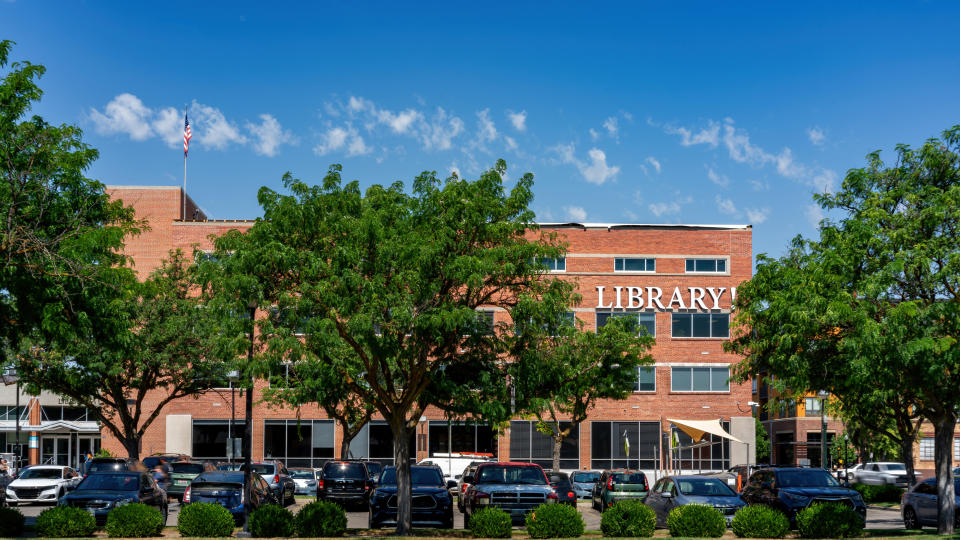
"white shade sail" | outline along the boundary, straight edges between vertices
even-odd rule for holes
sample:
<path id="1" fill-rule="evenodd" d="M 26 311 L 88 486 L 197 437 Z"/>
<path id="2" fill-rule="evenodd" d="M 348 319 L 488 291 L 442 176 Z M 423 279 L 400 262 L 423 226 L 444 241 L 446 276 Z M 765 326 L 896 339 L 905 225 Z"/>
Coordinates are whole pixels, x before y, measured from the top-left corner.
<path id="1" fill-rule="evenodd" d="M 713 420 L 682 420 L 666 419 L 692 438 L 694 443 L 700 442 L 703 438 L 705 434 L 710 434 L 737 442 L 743 442 L 724 430 L 719 419 Z"/>

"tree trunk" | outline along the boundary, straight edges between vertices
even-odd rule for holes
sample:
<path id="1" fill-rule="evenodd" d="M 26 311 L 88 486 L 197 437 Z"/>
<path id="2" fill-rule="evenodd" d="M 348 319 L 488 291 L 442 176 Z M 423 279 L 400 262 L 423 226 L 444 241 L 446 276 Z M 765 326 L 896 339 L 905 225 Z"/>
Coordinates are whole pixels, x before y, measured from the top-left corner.
<path id="1" fill-rule="evenodd" d="M 554 430 L 553 441 L 552 464 L 552 471 L 560 471 L 560 454 L 564 435 Z"/>
<path id="2" fill-rule="evenodd" d="M 408 430 L 405 415 L 397 414 L 388 419 L 392 431 L 394 446 L 394 453 L 397 481 L 397 525 L 395 533 L 398 536 L 407 536 L 411 534 L 412 524 L 412 509 L 411 472 L 409 450 Z"/>
<path id="3" fill-rule="evenodd" d="M 952 470 L 952 459 L 954 432 L 957 421 L 956 413 L 948 409 L 932 422 L 935 428 L 935 465 L 938 499 L 938 534 L 952 534 L 954 530 L 955 510 L 955 494 Z"/>
<path id="4" fill-rule="evenodd" d="M 135 436 L 127 436 L 121 441 L 126 451 L 128 456 L 131 460 L 138 461 L 139 459 L 139 439 Z"/>
<path id="5" fill-rule="evenodd" d="M 350 458 L 350 445 L 353 439 L 359 434 L 359 430 L 352 429 L 352 427 L 342 423 L 343 428 L 342 430 L 343 434 L 340 453 L 340 459 L 345 460 Z"/>
<path id="6" fill-rule="evenodd" d="M 914 464 L 914 439 L 905 437 L 900 439 L 900 445 L 901 457 L 905 465 L 909 484 L 911 486 L 916 483 L 916 478 Z"/>

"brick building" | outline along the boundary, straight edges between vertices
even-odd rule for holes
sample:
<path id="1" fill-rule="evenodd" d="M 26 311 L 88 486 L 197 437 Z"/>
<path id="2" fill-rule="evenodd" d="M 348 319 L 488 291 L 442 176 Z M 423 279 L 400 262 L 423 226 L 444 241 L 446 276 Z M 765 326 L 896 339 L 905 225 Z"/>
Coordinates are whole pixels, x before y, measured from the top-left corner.
<path id="1" fill-rule="evenodd" d="M 639 468 L 651 471 L 670 465 L 688 470 L 715 470 L 754 460 L 754 423 L 748 404 L 752 398 L 750 384 L 728 382 L 730 367 L 739 357 L 723 352 L 722 345 L 729 335 L 730 306 L 738 285 L 752 276 L 752 231 L 750 226 L 695 225 L 616 225 L 612 224 L 542 224 L 542 228 L 557 231 L 570 245 L 565 259 L 551 261 L 552 274 L 578 280 L 582 303 L 570 310 L 591 330 L 612 316 L 629 315 L 655 335 L 654 366 L 639 370 L 634 393 L 622 402 L 601 402 L 564 443 L 561 455 L 563 469 Z M 171 249 L 213 248 L 208 237 L 233 229 L 247 230 L 253 221 L 209 220 L 179 187 L 109 186 L 108 193 L 136 209 L 137 216 L 149 221 L 150 230 L 128 241 L 126 250 L 141 277 L 156 267 Z M 239 392 L 226 388 L 210 390 L 198 399 L 189 398 L 173 401 L 147 431 L 140 455 L 178 451 L 199 458 L 225 460 L 228 434 L 238 436 L 245 411 Z M 537 432 L 533 421 L 518 418 L 499 434 L 488 426 L 446 421 L 438 411 L 427 411 L 411 443 L 419 460 L 444 452 L 487 452 L 504 459 L 551 463 L 551 439 Z M 318 407 L 304 407 L 298 411 L 255 405 L 253 412 L 253 458 L 282 460 L 289 466 L 317 466 L 339 452 L 341 433 Z M 392 461 L 392 439 L 387 425 L 375 420 L 351 443 L 351 456 Z M 718 420 L 739 442 L 709 435 L 697 445 L 668 420 Z M 104 431 L 102 446 L 122 456 L 122 446 Z M 675 446 L 673 461 L 660 460 Z M 240 421 L 230 426 L 231 410 Z M 492 316 L 499 320 L 506 313 L 493 311 Z"/>

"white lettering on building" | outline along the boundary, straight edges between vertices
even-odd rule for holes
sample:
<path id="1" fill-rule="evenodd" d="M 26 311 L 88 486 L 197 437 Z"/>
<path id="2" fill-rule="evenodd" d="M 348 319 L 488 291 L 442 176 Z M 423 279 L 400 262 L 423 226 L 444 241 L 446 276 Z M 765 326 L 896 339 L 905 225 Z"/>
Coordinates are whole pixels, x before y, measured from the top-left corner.
<path id="1" fill-rule="evenodd" d="M 658 287 L 646 287 L 646 309 L 658 308 L 662 310 L 673 309 L 683 309 L 716 310 L 721 309 L 720 302 L 727 290 L 727 287 L 686 287 L 687 295 L 682 294 L 681 287 L 675 287 L 666 306 L 662 302 L 664 291 Z M 644 309 L 644 287 L 628 286 L 612 286 L 617 299 L 604 300 L 605 286 L 596 286 L 598 298 L 596 309 L 624 309 L 624 293 L 626 293 L 626 309 Z M 729 288 L 731 307 L 736 298 L 736 287 Z M 708 294 L 713 306 L 708 307 L 706 300 Z M 684 302 L 688 296 L 689 304 Z"/>

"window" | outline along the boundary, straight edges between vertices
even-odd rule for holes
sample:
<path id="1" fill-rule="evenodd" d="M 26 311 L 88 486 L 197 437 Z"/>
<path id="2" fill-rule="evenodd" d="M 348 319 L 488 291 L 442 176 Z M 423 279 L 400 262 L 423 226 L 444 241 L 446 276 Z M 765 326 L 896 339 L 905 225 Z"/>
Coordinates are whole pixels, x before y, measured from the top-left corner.
<path id="1" fill-rule="evenodd" d="M 89 414 L 86 408 L 82 407 L 62 406 L 41 406 L 41 410 L 42 420 L 47 421 L 58 421 L 60 420 L 72 422 L 81 421 L 96 421 L 95 415 Z M 13 408 L 11 407 L 11 413 Z"/>
<path id="2" fill-rule="evenodd" d="M 510 437 L 510 460 L 536 463 L 546 469 L 552 467 L 553 441 L 552 437 L 537 430 L 537 422 L 531 421 L 512 421 Z M 570 434 L 562 440 L 560 454 L 560 469 L 579 469 L 579 425 L 572 429 Z M 570 422 L 560 422 L 560 429 L 566 429 Z"/>
<path id="3" fill-rule="evenodd" d="M 192 449 L 191 455 L 198 459 L 210 459 L 226 461 L 228 456 L 227 447 L 228 434 L 235 439 L 243 436 L 245 422 L 241 420 L 235 420 L 231 429 L 229 420 L 193 420 Z"/>
<path id="4" fill-rule="evenodd" d="M 460 452 L 496 454 L 497 443 L 495 434 L 489 425 L 458 422 L 451 422 L 449 426 L 445 420 L 429 421 L 429 430 L 428 455 L 432 457 L 437 453 Z"/>
<path id="5" fill-rule="evenodd" d="M 726 470 L 729 466 L 729 440 L 713 435 L 705 435 L 699 443 L 695 444 L 690 436 L 673 426 L 671 437 L 677 442 L 674 446 L 674 467 L 683 470 L 697 471 L 706 470 Z M 720 422 L 724 430 L 729 431 L 729 422 L 725 421 Z"/>
<path id="6" fill-rule="evenodd" d="M 821 412 L 821 402 L 820 398 L 814 397 L 806 397 L 805 400 L 805 416 L 820 416 Z"/>
<path id="7" fill-rule="evenodd" d="M 729 338 L 729 313 L 672 313 L 672 338 Z"/>
<path id="8" fill-rule="evenodd" d="M 655 313 L 639 312 L 614 312 L 596 311 L 596 323 L 597 329 L 602 328 L 611 317 L 624 317 L 632 319 L 636 321 L 638 328 L 638 332 L 641 329 L 651 336 L 656 336 Z"/>
<path id="9" fill-rule="evenodd" d="M 341 456 L 341 459 L 351 458 L 356 459 L 369 459 L 377 461 L 386 466 L 394 464 L 393 436 L 389 425 L 384 421 L 371 421 L 363 427 L 356 437 L 351 442 L 349 448 L 349 456 Z M 412 463 L 416 462 L 417 450 L 415 434 L 411 433 L 408 445 L 408 450 Z"/>
<path id="10" fill-rule="evenodd" d="M 0 406 L 0 420 L 7 420 L 12 421 L 16 420 L 17 411 L 15 406 Z M 21 420 L 26 419 L 27 415 L 26 407 L 21 406 L 19 410 Z"/>
<path id="11" fill-rule="evenodd" d="M 557 258 L 539 258 L 535 259 L 535 263 L 541 265 L 545 266 L 549 271 L 553 271 L 562 272 L 566 270 L 565 263 L 565 257 L 561 257 Z"/>
<path id="12" fill-rule="evenodd" d="M 726 259 L 685 259 L 685 271 L 688 273 L 722 273 L 726 272 Z"/>
<path id="13" fill-rule="evenodd" d="M 729 367 L 673 367 L 671 375 L 671 391 L 678 392 L 729 392 Z"/>
<path id="14" fill-rule="evenodd" d="M 919 459 L 924 460 L 934 460 L 935 454 L 935 443 L 934 438 L 930 437 L 925 437 L 920 440 L 919 451 Z"/>
<path id="15" fill-rule="evenodd" d="M 659 466 L 660 426 L 659 422 L 591 421 L 591 469 L 606 470 L 615 468 L 648 469 L 655 469 Z"/>
<path id="16" fill-rule="evenodd" d="M 614 272 L 655 272 L 655 258 L 614 258 Z"/>
<path id="17" fill-rule="evenodd" d="M 953 450 L 954 455 L 953 458 L 955 462 L 959 460 L 960 460 L 960 438 L 955 437 L 954 439 Z"/>
<path id="18" fill-rule="evenodd" d="M 478 311 L 478 326 L 477 335 L 492 335 L 494 332 L 494 311 Z"/>
<path id="19" fill-rule="evenodd" d="M 638 379 L 633 391 L 637 392 L 656 392 L 656 386 L 655 367 L 651 366 L 642 366 L 638 368 Z"/>
<path id="20" fill-rule="evenodd" d="M 334 457 L 334 422 L 330 420 L 266 420 L 264 428 L 264 459 L 277 459 L 283 462 L 287 467 L 318 467 Z"/>

